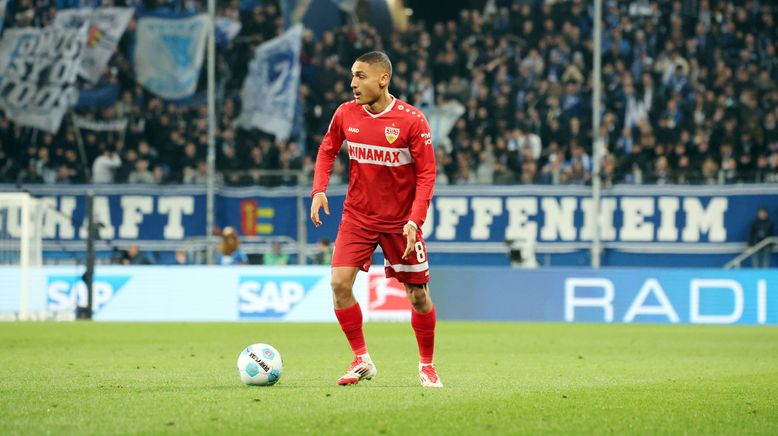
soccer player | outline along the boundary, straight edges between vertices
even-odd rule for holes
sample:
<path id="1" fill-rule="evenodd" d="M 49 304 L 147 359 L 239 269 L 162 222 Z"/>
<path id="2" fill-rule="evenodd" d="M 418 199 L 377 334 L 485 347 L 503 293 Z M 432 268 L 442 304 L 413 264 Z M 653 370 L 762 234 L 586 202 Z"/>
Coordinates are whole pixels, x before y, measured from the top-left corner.
<path id="1" fill-rule="evenodd" d="M 423 387 L 443 387 L 433 362 L 434 336 L 436 317 L 428 286 L 429 276 L 426 247 L 421 231 L 432 196 L 436 173 L 436 167 L 429 125 L 419 110 L 389 94 L 388 88 L 392 73 L 392 64 L 384 52 L 372 51 L 359 57 L 353 64 L 351 84 L 354 99 L 340 105 L 334 115 L 317 156 L 312 194 L 311 219 L 317 228 L 321 223 L 319 212 L 322 207 L 329 216 L 328 200 L 325 193 L 332 167 L 344 141 L 347 145 L 350 161 L 349 185 L 332 259 L 332 285 L 335 313 L 353 351 L 354 359 L 346 373 L 337 381 L 341 385 L 355 384 L 364 379 L 372 379 L 378 372 L 369 355 L 362 328 L 363 318 L 361 309 L 353 294 L 352 287 L 359 270 L 368 271 L 372 255 L 378 245 L 382 247 L 385 259 L 385 274 L 403 283 L 412 306 L 411 321 L 419 348 L 419 379 Z"/>

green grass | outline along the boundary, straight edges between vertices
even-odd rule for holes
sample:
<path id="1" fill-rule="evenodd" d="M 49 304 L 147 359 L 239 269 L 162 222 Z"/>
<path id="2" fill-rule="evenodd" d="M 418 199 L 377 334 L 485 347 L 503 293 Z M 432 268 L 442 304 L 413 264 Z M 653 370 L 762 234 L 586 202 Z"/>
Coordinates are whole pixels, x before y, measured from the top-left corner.
<path id="1" fill-rule="evenodd" d="M 0 434 L 188 433 L 205 434 L 473 434 L 536 433 L 581 434 L 778 434 L 778 332 L 776 328 L 626 325 L 462 323 L 439 322 L 436 360 L 445 388 L 425 391 L 417 384 L 415 339 L 408 324 L 366 324 L 369 350 L 380 371 L 375 380 L 344 388 L 334 384 L 351 359 L 347 344 L 336 324 L 125 324 L 121 323 L 0 323 Z M 279 348 L 287 367 L 278 385 L 268 388 L 244 387 L 235 372 L 236 357 L 245 344 L 265 341 Z"/>

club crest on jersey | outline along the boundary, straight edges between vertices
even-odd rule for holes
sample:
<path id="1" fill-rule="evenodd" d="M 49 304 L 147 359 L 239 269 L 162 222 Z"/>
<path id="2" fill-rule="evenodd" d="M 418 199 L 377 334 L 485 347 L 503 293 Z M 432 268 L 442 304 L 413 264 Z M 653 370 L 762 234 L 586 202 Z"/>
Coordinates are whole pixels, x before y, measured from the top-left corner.
<path id="1" fill-rule="evenodd" d="M 400 129 L 395 127 L 386 127 L 385 130 L 385 136 L 387 140 L 390 144 L 396 141 L 399 136 L 400 132 Z"/>

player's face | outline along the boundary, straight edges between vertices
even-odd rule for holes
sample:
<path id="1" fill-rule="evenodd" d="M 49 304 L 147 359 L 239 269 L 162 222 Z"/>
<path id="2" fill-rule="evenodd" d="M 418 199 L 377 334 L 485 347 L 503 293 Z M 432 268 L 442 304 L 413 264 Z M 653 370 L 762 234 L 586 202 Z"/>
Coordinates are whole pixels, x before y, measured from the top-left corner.
<path id="1" fill-rule="evenodd" d="M 380 98 L 383 88 L 385 88 L 388 82 L 388 73 L 381 68 L 379 64 L 368 64 L 364 62 L 356 61 L 352 67 L 352 77 L 351 86 L 355 99 L 358 104 L 372 104 Z"/>

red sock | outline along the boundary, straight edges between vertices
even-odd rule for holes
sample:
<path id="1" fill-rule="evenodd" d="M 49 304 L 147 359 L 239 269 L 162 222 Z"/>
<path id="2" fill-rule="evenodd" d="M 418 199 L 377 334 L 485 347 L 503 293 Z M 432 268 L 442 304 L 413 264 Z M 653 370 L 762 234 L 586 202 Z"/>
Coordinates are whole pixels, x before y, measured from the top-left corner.
<path id="1" fill-rule="evenodd" d="M 363 322 L 363 315 L 358 302 L 350 307 L 343 309 L 335 309 L 335 314 L 343 330 L 355 355 L 361 355 L 367 353 L 367 348 L 365 342 L 362 326 Z"/>
<path id="2" fill-rule="evenodd" d="M 436 319 L 436 313 L 433 305 L 432 311 L 425 313 L 420 313 L 411 308 L 411 324 L 416 336 L 418 345 L 420 359 L 420 363 L 425 364 L 431 364 L 433 359 Z"/>

